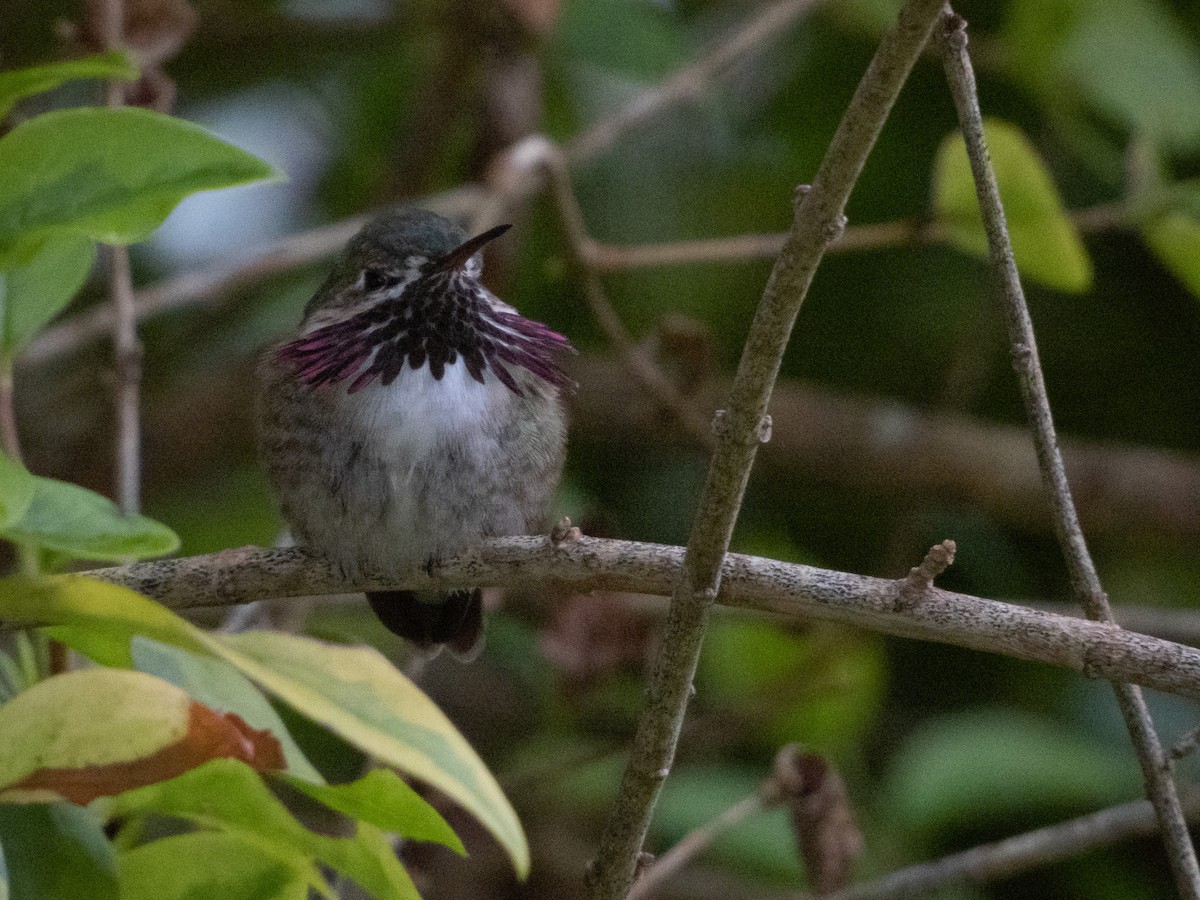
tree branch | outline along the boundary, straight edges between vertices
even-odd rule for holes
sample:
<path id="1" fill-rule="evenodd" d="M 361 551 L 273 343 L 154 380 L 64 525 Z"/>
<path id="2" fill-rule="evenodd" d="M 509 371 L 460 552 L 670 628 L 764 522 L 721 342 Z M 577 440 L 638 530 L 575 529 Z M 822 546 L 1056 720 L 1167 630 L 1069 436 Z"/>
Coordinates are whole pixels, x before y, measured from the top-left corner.
<path id="1" fill-rule="evenodd" d="M 901 11 L 896 26 L 883 39 L 838 128 L 811 187 L 798 204 L 792 233 L 769 279 L 747 339 L 727 409 L 717 420 L 717 445 L 695 519 L 681 576 L 673 595 L 659 653 L 651 678 L 648 702 L 637 731 L 615 809 L 611 813 L 595 863 L 588 872 L 588 896 L 594 900 L 618 900 L 628 892 L 661 787 L 671 767 L 704 635 L 708 608 L 719 594 L 722 566 L 758 445 L 769 437 L 768 402 L 794 322 L 826 247 L 843 231 L 845 203 L 899 92 L 928 39 L 940 9 L 939 0 L 909 0 Z"/>
<path id="2" fill-rule="evenodd" d="M 722 580 L 717 602 L 726 606 L 778 614 L 792 619 L 833 621 L 899 637 L 943 643 L 1071 669 L 1091 677 L 1117 678 L 1182 696 L 1200 700 L 1200 650 L 1085 620 L 931 587 L 913 611 L 897 611 L 894 604 L 902 581 L 881 579 L 739 554 L 728 554 L 722 566 Z M 390 589 L 435 590 L 472 586 L 511 586 L 552 583 L 583 592 L 598 590 L 670 595 L 680 575 L 684 551 L 682 547 L 585 537 L 556 544 L 541 536 L 494 538 L 427 571 L 419 568 L 401 580 L 346 581 L 326 562 L 295 548 L 267 549 L 246 547 L 205 555 L 134 564 L 82 573 L 136 590 L 177 611 L 246 603 L 265 598 L 321 596 Z"/>
<path id="3" fill-rule="evenodd" d="M 989 255 L 1000 282 L 1016 370 L 1052 512 L 1056 535 L 1062 548 L 1074 592 L 1090 619 L 1111 624 L 1115 622 L 1082 533 L 1058 445 L 1040 364 L 1033 327 L 1014 260 L 999 191 L 987 152 L 973 71 L 967 50 L 966 23 L 947 7 L 943 21 L 942 46 L 945 69 L 964 136 L 989 245 Z M 1200 898 L 1200 870 L 1174 783 L 1141 691 L 1129 685 L 1114 681 L 1113 688 L 1139 759 L 1147 794 L 1157 813 L 1179 892 L 1183 897 Z"/>
<path id="4" fill-rule="evenodd" d="M 607 273 L 646 268 L 705 263 L 727 263 L 772 258 L 779 254 L 787 238 L 787 233 L 740 235 L 670 242 L 629 245 L 616 245 L 589 240 L 583 249 L 596 272 Z M 906 245 L 921 246 L 944 243 L 947 236 L 945 227 L 936 222 L 925 222 L 913 219 L 861 225 L 847 228 L 839 241 L 827 249 L 828 253 L 855 252 Z M 1067 213 L 1082 233 L 1109 231 L 1128 224 L 1130 214 L 1122 203 L 1108 203 L 1072 211 Z"/>

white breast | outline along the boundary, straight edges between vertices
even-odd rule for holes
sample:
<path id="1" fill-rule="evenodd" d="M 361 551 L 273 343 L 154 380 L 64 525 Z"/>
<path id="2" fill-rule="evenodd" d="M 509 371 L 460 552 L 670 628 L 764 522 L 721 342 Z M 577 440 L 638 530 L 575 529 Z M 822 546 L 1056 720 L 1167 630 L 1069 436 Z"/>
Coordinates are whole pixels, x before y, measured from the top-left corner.
<path id="1" fill-rule="evenodd" d="M 388 386 L 373 384 L 354 394 L 345 396 L 343 404 L 351 429 L 359 433 L 383 458 L 395 461 L 397 475 L 407 480 L 413 467 L 431 453 L 443 452 L 446 446 L 464 440 L 470 442 L 486 420 L 505 411 L 512 395 L 495 377 L 485 377 L 486 385 L 474 380 L 460 361 L 446 367 L 442 380 L 434 380 L 427 367 L 417 370 L 406 369 Z"/>

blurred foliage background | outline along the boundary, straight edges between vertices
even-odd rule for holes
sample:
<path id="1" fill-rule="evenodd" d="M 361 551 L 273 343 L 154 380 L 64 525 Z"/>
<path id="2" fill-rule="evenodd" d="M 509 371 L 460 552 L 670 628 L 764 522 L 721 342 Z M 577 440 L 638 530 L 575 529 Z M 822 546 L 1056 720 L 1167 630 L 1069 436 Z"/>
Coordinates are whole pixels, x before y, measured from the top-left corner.
<path id="1" fill-rule="evenodd" d="M 166 70 L 175 85 L 175 111 L 285 168 L 290 182 L 188 200 L 134 259 L 140 285 L 214 262 L 229 263 L 286 234 L 484 178 L 496 151 L 530 132 L 565 141 L 698 56 L 766 5 L 742 0 L 196 0 L 195 30 Z M 1099 570 L 1116 606 L 1167 609 L 1173 637 L 1197 641 L 1200 333 L 1200 145 L 1200 14 L 1191 0 L 1015 0 L 964 3 L 985 113 L 1017 126 L 1044 162 L 1067 210 L 1103 210 L 1080 223 L 1095 278 L 1077 292 L 1027 285 L 1055 415 L 1067 441 L 1088 441 L 1101 457 L 1123 444 L 1145 450 L 1115 474 L 1133 492 L 1164 458 L 1191 481 L 1157 483 L 1183 511 L 1109 509 L 1104 485 L 1078 484 Z M 657 852 L 753 789 L 787 741 L 826 755 L 845 776 L 867 843 L 860 878 L 1140 796 L 1138 770 L 1107 686 L 1027 663 L 824 625 L 790 625 L 718 611 L 707 642 L 685 738 L 650 841 Z M 948 490 L 905 454 L 879 461 L 894 431 L 952 420 L 970 438 L 958 452 L 988 463 L 995 448 L 983 426 L 1020 425 L 1024 416 L 983 262 L 943 244 L 903 240 L 881 248 L 829 256 L 804 307 L 784 367 L 774 420 L 809 441 L 804 455 L 763 451 L 736 533 L 734 550 L 886 577 L 900 577 L 938 539 L 955 538 L 959 557 L 941 585 L 999 599 L 1060 601 L 1069 587 L 1044 513 L 996 459 L 996 478 Z M 440 658 L 423 673 L 423 683 L 488 760 L 523 817 L 534 845 L 534 879 L 513 885 L 499 853 L 462 818 L 472 860 L 435 849 L 416 853 L 411 866 L 427 897 L 574 897 L 611 802 L 637 715 L 662 603 L 621 596 L 574 598 L 552 590 L 495 599 L 486 657 L 468 668 Z M 628 245 L 787 229 L 794 186 L 810 178 L 896 4 L 887 0 L 821 2 L 690 102 L 670 109 L 571 173 L 591 236 Z M 326 269 L 322 263 L 145 324 L 146 511 L 179 531 L 185 554 L 274 541 L 279 524 L 253 452 L 253 364 L 258 347 L 293 324 Z M 569 334 L 579 350 L 571 457 L 557 507 L 593 535 L 684 543 L 708 456 L 636 389 L 587 311 L 556 215 L 544 198 L 533 203 L 488 266 L 493 288 L 525 313 Z M 755 260 L 639 269 L 604 276 L 610 299 L 632 332 L 706 412 L 720 403 L 771 264 Z M 31 470 L 110 490 L 112 442 L 107 348 L 95 347 L 17 372 L 20 424 Z M 914 72 L 849 204 L 850 225 L 930 220 L 936 153 L 956 124 L 938 60 L 927 57 Z M 750 818 L 663 891 L 675 897 L 780 897 L 804 884 L 784 813 Z M 987 887 L 947 891 L 943 897 L 1153 898 L 1170 892 L 1166 861 L 1153 839 L 1105 849 Z M 80 11 L 74 0 L 3 0 L 0 63 L 17 68 L 68 54 Z M 323 604 L 294 619 L 315 635 L 373 643 L 399 658 L 405 652 L 358 603 Z M 1167 743 L 1195 723 L 1191 705 L 1154 695 L 1151 705 Z M 310 755 L 332 774 L 357 770 L 328 735 L 309 734 Z M 886 474 L 867 477 L 846 462 L 845 446 L 868 447 Z M 39 103 L 94 103 L 96 86 L 76 83 Z M 828 411 L 847 397 L 863 415 L 858 432 Z M 143 1 L 130 9 L 170 17 L 173 5 Z M 98 278 L 78 306 L 102 299 Z"/>

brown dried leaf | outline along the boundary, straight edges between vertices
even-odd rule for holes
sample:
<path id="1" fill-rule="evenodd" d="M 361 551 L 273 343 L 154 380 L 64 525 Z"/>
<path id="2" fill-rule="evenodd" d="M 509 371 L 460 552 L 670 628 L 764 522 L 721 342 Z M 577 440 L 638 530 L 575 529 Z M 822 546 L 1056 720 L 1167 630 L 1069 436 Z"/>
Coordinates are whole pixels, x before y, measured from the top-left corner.
<path id="1" fill-rule="evenodd" d="M 829 893 L 848 885 L 853 862 L 863 851 L 863 838 L 857 826 L 844 781 L 822 756 L 803 752 L 798 746 L 790 744 L 782 748 L 775 759 L 775 778 L 784 804 L 787 808 L 800 855 L 805 862 L 811 889 L 817 894 Z"/>

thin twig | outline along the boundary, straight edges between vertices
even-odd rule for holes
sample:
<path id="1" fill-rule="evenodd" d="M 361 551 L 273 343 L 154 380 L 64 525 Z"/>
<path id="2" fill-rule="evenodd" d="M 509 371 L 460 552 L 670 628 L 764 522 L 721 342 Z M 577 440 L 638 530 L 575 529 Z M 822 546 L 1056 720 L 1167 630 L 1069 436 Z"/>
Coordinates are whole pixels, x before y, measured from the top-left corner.
<path id="1" fill-rule="evenodd" d="M 645 869 L 629 891 L 626 900 L 648 900 L 665 881 L 685 866 L 727 832 L 756 813 L 773 806 L 777 801 L 777 795 L 772 798 L 764 788 L 751 793 L 713 818 L 688 834 Z M 767 784 L 773 784 L 772 778 Z"/>
<path id="2" fill-rule="evenodd" d="M 821 896 L 820 900 L 894 900 L 928 896 L 939 890 L 961 884 L 981 884 L 1008 877 L 1079 855 L 1087 850 L 1133 838 L 1151 836 L 1159 830 L 1153 806 L 1148 801 L 1142 800 L 1107 809 L 941 858 L 895 871 L 873 881 Z M 1200 816 L 1200 792 L 1192 792 L 1184 799 L 1189 818 Z"/>
<path id="3" fill-rule="evenodd" d="M 587 258 L 598 273 L 608 273 L 638 269 L 707 263 L 729 263 L 777 257 L 787 238 L 787 233 L 739 235 L 683 241 L 629 245 L 615 245 L 589 240 L 585 247 Z M 840 239 L 827 249 L 828 254 L 855 252 L 901 246 L 942 244 L 947 238 L 945 227 L 936 222 L 909 219 L 848 227 Z M 1109 231 L 1128 225 L 1131 212 L 1121 203 L 1105 203 L 1068 212 L 1068 216 L 1081 232 L 1090 233 Z"/>
<path id="4" fill-rule="evenodd" d="M 142 366 L 142 346 L 136 331 L 136 309 L 134 304 L 128 247 L 113 245 L 110 249 L 110 287 L 113 311 L 115 372 L 115 404 L 117 417 L 116 472 L 116 489 L 118 504 L 125 515 L 136 514 L 140 508 L 141 456 L 140 389 Z"/>
<path id="5" fill-rule="evenodd" d="M 929 37 L 941 6 L 937 0 L 909 0 L 901 11 L 895 28 L 885 35 L 836 132 L 811 188 L 799 202 L 791 236 L 772 272 L 746 343 L 726 412 L 717 418 L 717 444 L 693 527 L 681 576 L 673 595 L 658 657 L 652 674 L 647 705 L 640 722 L 615 807 L 610 816 L 595 862 L 587 874 L 591 900 L 616 900 L 627 894 L 661 788 L 672 764 L 704 635 L 708 609 L 717 597 L 721 583 L 722 566 L 758 446 L 768 433 L 767 407 L 795 319 L 826 247 L 843 231 L 846 202 L 892 106 Z"/>
<path id="6" fill-rule="evenodd" d="M 784 247 L 788 238 L 787 233 L 756 235 L 743 235 L 675 242 L 634 245 L 615 245 L 589 241 L 585 248 L 588 259 L 598 272 L 615 272 L 643 268 L 702 263 L 736 262 L 777 257 Z M 936 243 L 944 239 L 944 230 L 935 223 L 926 223 L 915 220 L 900 220 L 892 222 L 876 223 L 847 228 L 837 240 L 827 248 L 826 254 L 852 252 L 904 245 Z"/>
<path id="7" fill-rule="evenodd" d="M 677 71 L 650 90 L 641 92 L 614 115 L 588 128 L 568 142 L 564 149 L 567 160 L 573 166 L 594 158 L 606 152 L 628 133 L 643 124 L 659 118 L 666 109 L 703 95 L 716 77 L 747 57 L 768 40 L 779 35 L 812 9 L 820 0 L 784 0 L 768 6 L 730 37 L 693 63 Z"/>
<path id="8" fill-rule="evenodd" d="M 143 351 L 136 329 L 137 314 L 134 298 L 128 248 L 113 245 L 109 249 L 110 271 L 110 294 L 115 364 L 116 458 L 116 491 L 118 504 L 125 515 L 135 514 L 140 510 L 141 442 L 139 401 Z M 124 42 L 124 0 L 93 0 L 88 5 L 94 31 L 105 51 L 121 50 Z M 119 108 L 124 105 L 125 87 L 121 79 L 110 79 L 105 86 L 105 103 L 110 108 Z"/>
<path id="9" fill-rule="evenodd" d="M 899 582 L 731 553 L 723 563 L 719 604 L 781 615 L 792 619 L 832 621 L 894 636 L 943 643 L 1066 668 L 1094 677 L 1119 678 L 1185 697 L 1200 698 L 1200 650 L 1095 622 L 933 588 L 913 611 L 897 612 L 893 605 Z M 437 590 L 468 586 L 517 586 L 555 582 L 580 593 L 597 590 L 669 596 L 679 578 L 685 551 L 681 547 L 586 537 L 556 545 L 537 536 L 492 539 L 427 571 L 423 567 L 401 578 L 349 583 L 328 564 L 294 548 L 266 549 L 248 547 L 200 556 L 141 563 L 83 573 L 136 590 L 178 611 L 247 603 L 266 598 L 325 596 L 386 589 Z"/>
<path id="10" fill-rule="evenodd" d="M 609 300 L 585 249 L 589 242 L 583 215 L 570 183 L 570 175 L 561 153 L 551 145 L 543 158 L 551 190 L 574 261 L 580 273 L 585 299 L 593 316 L 612 344 L 626 368 L 649 394 L 675 417 L 687 433 L 702 447 L 712 448 L 713 436 L 707 419 L 702 416 L 696 404 L 684 397 L 670 380 L 636 344 Z"/>
<path id="11" fill-rule="evenodd" d="M 1013 352 L 1013 362 L 1032 429 L 1039 462 L 1053 514 L 1055 531 L 1064 555 L 1074 593 L 1091 620 L 1114 623 L 1109 605 L 1081 530 L 1059 449 L 1038 355 L 1034 331 L 1013 256 L 997 184 L 988 156 L 973 72 L 967 50 L 966 22 L 947 8 L 943 22 L 942 45 L 944 63 L 967 148 L 989 245 L 989 253 L 1000 282 Z M 1148 796 L 1157 813 L 1180 896 L 1200 899 L 1200 872 L 1176 788 L 1167 770 L 1165 756 L 1140 690 L 1119 682 L 1112 685 L 1139 759 Z"/>

